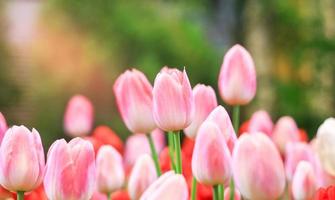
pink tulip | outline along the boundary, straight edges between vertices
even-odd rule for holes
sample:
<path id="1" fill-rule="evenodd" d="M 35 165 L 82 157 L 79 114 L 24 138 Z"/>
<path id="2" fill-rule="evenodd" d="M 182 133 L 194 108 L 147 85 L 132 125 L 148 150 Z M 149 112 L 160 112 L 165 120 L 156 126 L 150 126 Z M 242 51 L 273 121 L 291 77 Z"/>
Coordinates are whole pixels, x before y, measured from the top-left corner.
<path id="1" fill-rule="evenodd" d="M 286 147 L 285 162 L 285 169 L 287 178 L 290 182 L 292 179 L 297 166 L 300 161 L 306 161 L 310 162 L 314 167 L 315 163 L 315 155 L 311 148 L 308 144 L 301 142 L 289 142 Z"/>
<path id="2" fill-rule="evenodd" d="M 135 133 L 148 133 L 152 131 L 156 126 L 154 121 L 152 112 L 153 108 L 152 87 L 150 83 L 144 74 L 136 69 L 131 69 L 133 70 L 128 70 L 119 76 L 115 82 L 114 87 L 114 92 L 116 99 L 117 104 L 122 118 L 129 130 Z"/>
<path id="3" fill-rule="evenodd" d="M 13 126 L 7 130 L 3 139 L 0 149 L 0 182 L 2 186 L 11 191 L 25 191 L 23 192 L 31 191 L 37 188 L 42 182 L 44 174 L 45 163 L 43 147 L 39 133 L 35 129 L 29 130 L 24 126 Z"/>
<path id="4" fill-rule="evenodd" d="M 275 125 L 273 132 L 272 139 L 277 146 L 281 154 L 284 155 L 285 153 L 286 145 L 290 142 L 295 142 L 299 141 L 299 130 L 293 118 L 289 116 L 284 116 L 279 119 Z"/>
<path id="5" fill-rule="evenodd" d="M 98 191 L 106 194 L 111 193 L 119 189 L 123 186 L 125 180 L 125 176 L 123 166 L 122 158 L 118 151 L 112 146 L 110 145 L 103 145 L 99 150 L 96 159 L 97 186 Z"/>
<path id="6" fill-rule="evenodd" d="M 128 192 L 130 197 L 134 200 L 138 200 L 142 194 L 150 185 L 152 183 L 157 179 L 157 175 L 154 162 L 151 157 L 147 154 L 145 154 L 138 158 L 132 170 L 129 178 L 128 187 Z"/>
<path id="7" fill-rule="evenodd" d="M 220 94 L 222 98 L 227 104 L 234 105 L 243 105 L 247 104 L 254 98 L 256 91 L 256 75 L 254 63 L 252 57 L 246 49 L 239 45 L 235 45 L 230 49 L 229 49 L 224 58 L 220 73 L 218 82 Z"/>
<path id="8" fill-rule="evenodd" d="M 255 133 L 253 134 L 244 134 L 239 137 L 233 152 L 233 172 L 236 185 L 242 195 L 248 199 L 254 200 L 271 200 L 278 199 L 284 191 L 285 187 L 285 175 L 284 166 L 280 155 L 273 142 L 267 136 L 262 133 Z"/>
<path id="9" fill-rule="evenodd" d="M 67 134 L 68 134 L 73 137 L 86 135 L 91 131 L 93 122 L 93 108 L 92 104 L 89 99 L 88 100 L 85 96 L 79 95 L 74 95 L 69 101 L 66 108 L 64 119 L 64 128 Z"/>
<path id="10" fill-rule="evenodd" d="M 317 134 L 316 147 L 317 153 L 320 159 L 321 164 L 325 171 L 330 174 L 330 175 L 335 176 L 335 128 L 335 118 L 327 118 L 323 123 L 318 129 Z"/>
<path id="11" fill-rule="evenodd" d="M 195 139 L 198 129 L 203 121 L 204 121 L 212 110 L 217 106 L 217 102 L 215 92 L 212 87 L 203 85 L 201 84 L 197 84 L 193 89 L 193 94 L 194 98 L 195 108 L 194 112 L 195 112 L 194 118 L 192 122 L 188 127 L 184 129 L 184 133 L 191 139 Z"/>
<path id="12" fill-rule="evenodd" d="M 139 200 L 188 200 L 188 187 L 185 178 L 180 174 L 176 174 L 172 171 L 169 171 L 160 176 L 159 178 L 148 187 Z"/>
<path id="13" fill-rule="evenodd" d="M 227 145 L 231 153 L 233 150 L 234 146 L 237 139 L 232 123 L 228 114 L 224 107 L 220 105 L 221 106 L 217 106 L 209 115 L 206 120 L 206 121 L 210 121 L 215 123 L 219 128 L 225 139 Z"/>
<path id="14" fill-rule="evenodd" d="M 80 138 L 74 138 L 68 143 L 63 139 L 58 140 L 53 143 L 49 150 L 44 181 L 44 187 L 48 199 L 57 200 L 70 200 L 74 199 L 79 200 L 87 200 L 92 197 L 95 187 L 96 174 L 95 169 L 94 150 L 92 145 L 90 142 Z"/>
<path id="15" fill-rule="evenodd" d="M 132 166 L 141 155 L 146 154 L 151 154 L 150 146 L 146 137 L 144 134 L 136 134 L 129 136 L 126 141 L 126 143 L 124 157 L 126 167 L 128 167 Z M 164 132 L 159 129 L 156 129 L 150 133 L 153 139 L 156 151 L 158 152 L 158 154 L 162 151 L 165 145 L 165 136 Z"/>
<path id="16" fill-rule="evenodd" d="M 299 200 L 308 200 L 312 199 L 314 194 L 316 190 L 316 180 L 315 173 L 312 166 L 309 162 L 304 161 L 300 161 L 298 165 L 295 173 L 294 174 L 292 182 L 292 192 L 294 199 Z"/>
<path id="17" fill-rule="evenodd" d="M 249 123 L 248 132 L 251 133 L 260 132 L 264 133 L 270 137 L 272 136 L 273 127 L 274 125 L 272 120 L 270 116 L 266 111 L 260 110 L 256 112 L 255 111 L 249 121 Z"/>
<path id="18" fill-rule="evenodd" d="M 7 125 L 6 120 L 2 113 L 0 111 L 0 145 L 3 139 L 4 135 L 8 128 Z"/>
<path id="19" fill-rule="evenodd" d="M 176 69 L 164 67 L 158 75 L 156 76 L 153 91 L 153 113 L 155 121 L 158 127 L 166 131 L 172 131 L 181 130 L 187 127 L 191 124 L 193 118 L 194 112 L 194 101 L 191 86 L 187 75 L 185 69 L 182 72 Z"/>
<path id="20" fill-rule="evenodd" d="M 230 195 L 231 191 L 229 187 L 227 187 L 224 191 L 224 200 L 230 200 Z M 234 192 L 234 198 L 232 199 L 237 200 L 241 200 L 241 197 L 240 193 L 236 188 Z"/>
<path id="21" fill-rule="evenodd" d="M 195 143 L 192 159 L 192 172 L 198 182 L 208 185 L 215 185 L 222 184 L 227 185 L 232 175 L 231 162 L 231 155 L 228 148 L 224 137 L 221 131 L 216 124 L 210 121 L 205 121 L 199 128 L 197 137 Z"/>

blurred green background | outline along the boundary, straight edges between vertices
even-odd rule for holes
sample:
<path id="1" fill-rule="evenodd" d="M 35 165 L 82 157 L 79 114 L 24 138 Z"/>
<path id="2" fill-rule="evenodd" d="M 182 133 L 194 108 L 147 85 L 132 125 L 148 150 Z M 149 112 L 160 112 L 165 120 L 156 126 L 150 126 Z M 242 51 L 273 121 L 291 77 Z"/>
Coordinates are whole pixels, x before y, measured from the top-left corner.
<path id="1" fill-rule="evenodd" d="M 63 136 L 62 120 L 66 102 L 74 94 L 81 93 L 91 99 L 95 107 L 95 125 L 105 124 L 110 125 L 123 139 L 129 134 L 119 117 L 114 101 L 112 86 L 116 77 L 127 68 L 135 67 L 145 72 L 151 82 L 161 67 L 166 65 L 181 68 L 185 66 L 193 86 L 199 82 L 211 85 L 217 90 L 217 79 L 224 54 L 228 48 L 237 43 L 244 45 L 251 53 L 255 61 L 258 78 L 258 89 L 256 98 L 250 105 L 242 108 L 242 118 L 247 119 L 255 110 L 264 109 L 270 112 L 274 121 L 283 115 L 292 115 L 300 127 L 305 129 L 311 137 L 325 118 L 335 115 L 335 0 L 277 0 L 273 1 L 261 0 L 250 1 L 244 0 L 197 0 L 189 1 L 167 0 L 126 1 L 118 0 L 43 0 L 13 0 L 0 2 L 0 110 L 8 120 L 9 124 L 24 124 L 38 129 L 42 135 L 46 147 L 53 141 Z"/>

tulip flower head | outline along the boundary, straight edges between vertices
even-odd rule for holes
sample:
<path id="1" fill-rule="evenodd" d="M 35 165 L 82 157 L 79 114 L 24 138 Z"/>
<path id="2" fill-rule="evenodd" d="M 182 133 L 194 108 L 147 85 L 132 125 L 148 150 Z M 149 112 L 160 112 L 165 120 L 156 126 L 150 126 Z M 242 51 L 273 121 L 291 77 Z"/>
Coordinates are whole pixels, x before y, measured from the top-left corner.
<path id="1" fill-rule="evenodd" d="M 307 200 L 312 199 L 313 195 L 316 190 L 316 179 L 314 170 L 312 166 L 309 162 L 305 161 L 300 161 L 294 174 L 292 182 L 292 192 L 294 199 L 299 200 Z"/>
<path id="2" fill-rule="evenodd" d="M 6 120 L 2 113 L 0 111 L 0 145 L 1 143 L 5 133 L 6 132 L 8 128 L 7 125 Z"/>
<path id="3" fill-rule="evenodd" d="M 95 169 L 94 150 L 92 144 L 88 141 L 77 137 L 73 139 L 68 143 L 63 139 L 58 140 L 53 143 L 49 150 L 44 180 L 44 187 L 48 199 L 57 200 L 88 200 L 92 197 L 95 187 L 96 173 Z"/>
<path id="4" fill-rule="evenodd" d="M 224 200 L 230 200 L 230 197 L 231 191 L 230 187 L 227 187 L 224 191 Z M 237 200 L 241 200 L 241 196 L 239 191 L 236 189 L 235 188 L 234 194 L 234 198 L 232 199 Z"/>
<path id="5" fill-rule="evenodd" d="M 285 174 L 283 162 L 277 149 L 269 137 L 262 133 L 256 133 L 252 134 L 244 134 L 240 136 L 236 144 L 233 154 L 232 164 L 234 177 L 236 185 L 242 195 L 248 199 L 255 200 L 267 200 L 278 199 L 284 191 L 285 187 Z"/>
<path id="6" fill-rule="evenodd" d="M 227 145 L 231 153 L 234 147 L 235 143 L 237 139 L 231 120 L 227 112 L 223 106 L 219 105 L 210 113 L 206 120 L 206 121 L 210 121 L 213 122 L 217 125 L 224 137 Z"/>
<path id="7" fill-rule="evenodd" d="M 231 163 L 231 155 L 227 146 L 225 139 L 218 126 L 214 123 L 210 121 L 205 121 L 200 127 L 198 131 L 198 135 L 195 142 L 192 159 L 192 171 L 198 182 L 203 184 L 210 185 L 227 184 L 230 179 L 232 174 Z"/>
<path id="8" fill-rule="evenodd" d="M 103 145 L 99 150 L 96 159 L 97 186 L 98 191 L 102 193 L 109 194 L 119 189 L 123 186 L 125 180 L 125 176 L 123 166 L 122 158 L 118 151 L 110 145 Z"/>
<path id="9" fill-rule="evenodd" d="M 116 99 L 117 105 L 122 118 L 129 130 L 135 133 L 148 133 L 157 127 L 156 126 L 153 117 L 153 106 L 152 87 L 150 83 L 144 74 L 136 69 L 131 69 L 133 70 L 128 70 L 119 76 L 116 81 L 113 88 Z"/>
<path id="10" fill-rule="evenodd" d="M 192 122 L 188 127 L 184 129 L 184 133 L 191 139 L 195 139 L 198 129 L 201 124 L 207 117 L 212 110 L 217 106 L 217 102 L 215 92 L 213 88 L 209 86 L 206 86 L 202 84 L 197 84 L 193 89 L 193 93 L 195 105 L 195 109 L 194 111 L 195 113 L 194 118 Z"/>
<path id="11" fill-rule="evenodd" d="M 277 146 L 281 154 L 284 155 L 286 150 L 286 145 L 290 142 L 296 142 L 300 140 L 299 130 L 296 123 L 292 117 L 288 116 L 284 116 L 279 119 L 276 123 L 273 132 L 272 139 Z"/>
<path id="12" fill-rule="evenodd" d="M 128 187 L 128 192 L 130 197 L 134 200 L 138 200 L 142 194 L 150 185 L 153 182 L 157 179 L 157 175 L 155 167 L 154 162 L 151 157 L 147 154 L 145 154 L 138 158 L 133 168 L 129 178 Z"/>
<path id="13" fill-rule="evenodd" d="M 193 118 L 194 112 L 194 102 L 192 90 L 188 77 L 184 68 L 183 73 L 177 69 L 175 69 L 164 67 L 161 71 L 156 77 L 153 89 L 153 113 L 155 121 L 158 127 L 163 130 L 168 131 L 174 131 L 181 130 L 187 127 L 191 124 Z"/>
<path id="14" fill-rule="evenodd" d="M 66 133 L 73 137 L 82 136 L 86 135 L 91 131 L 93 123 L 93 106 L 89 99 L 84 96 L 80 95 L 74 95 L 69 101 L 66 108 L 64 119 L 64 128 Z"/>
<path id="15" fill-rule="evenodd" d="M 240 45 L 235 45 L 230 49 L 229 49 L 224 58 L 219 77 L 218 86 L 219 84 L 219 91 L 222 98 L 227 104 L 234 105 L 244 105 L 249 103 L 254 97 L 256 93 L 256 73 L 254 63 L 252 58 L 249 52 L 245 48 Z"/>
<path id="16" fill-rule="evenodd" d="M 188 200 L 188 187 L 185 178 L 180 174 L 176 174 L 172 171 L 169 171 L 160 176 L 160 177 L 147 188 L 139 200 Z"/>
<path id="17" fill-rule="evenodd" d="M 322 167 L 330 174 L 334 176 L 335 176 L 335 118 L 327 118 L 323 123 L 318 129 L 317 133 L 316 148 L 319 157 L 321 162 Z"/>
<path id="18" fill-rule="evenodd" d="M 39 133 L 34 129 L 31 131 L 24 126 L 13 126 L 7 130 L 3 139 L 2 143 L 0 147 L 0 184 L 7 189 L 11 191 L 25 191 L 23 192 L 31 191 L 37 188 L 42 182 L 44 173 L 45 163 L 43 147 Z"/>
<path id="19" fill-rule="evenodd" d="M 264 133 L 270 137 L 272 136 L 273 127 L 274 125 L 272 120 L 270 116 L 267 112 L 263 110 L 259 110 L 252 115 L 249 122 L 248 131 L 250 133 L 260 132 Z"/>

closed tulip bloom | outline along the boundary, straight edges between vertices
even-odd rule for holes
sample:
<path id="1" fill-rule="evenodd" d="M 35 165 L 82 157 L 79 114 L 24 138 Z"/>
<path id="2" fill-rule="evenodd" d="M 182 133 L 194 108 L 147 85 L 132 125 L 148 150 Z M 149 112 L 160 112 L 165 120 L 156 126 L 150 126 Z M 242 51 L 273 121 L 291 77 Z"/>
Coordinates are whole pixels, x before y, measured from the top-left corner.
<path id="1" fill-rule="evenodd" d="M 1 143 L 5 133 L 6 132 L 8 128 L 7 125 L 6 120 L 2 113 L 0 111 L 0 145 Z"/>
<path id="2" fill-rule="evenodd" d="M 208 185 L 228 184 L 232 174 L 231 163 L 231 155 L 228 148 L 224 137 L 220 130 L 216 124 L 210 121 L 205 121 L 200 127 L 198 133 L 195 143 L 192 159 L 192 172 L 198 182 Z"/>
<path id="3" fill-rule="evenodd" d="M 264 133 L 270 137 L 272 136 L 273 127 L 274 125 L 272 120 L 270 116 L 267 112 L 263 110 L 259 110 L 252 115 L 249 121 L 248 132 L 251 133 L 260 132 Z"/>
<path id="4" fill-rule="evenodd" d="M 317 139 L 316 144 L 317 148 L 316 148 L 318 156 L 319 156 L 321 164 L 325 171 L 334 176 L 335 176 L 335 118 L 327 118 L 323 123 L 318 129 L 317 134 Z"/>
<path id="5" fill-rule="evenodd" d="M 290 142 L 296 142 L 300 140 L 299 131 L 299 130 L 296 123 L 292 117 L 288 116 L 284 116 L 279 119 L 276 123 L 273 132 L 272 139 L 277 146 L 281 154 L 284 155 L 285 153 L 286 145 Z"/>
<path id="6" fill-rule="evenodd" d="M 5 188 L 11 191 L 25 191 L 23 192 L 31 191 L 37 188 L 42 182 L 44 173 L 45 165 L 44 153 L 42 144 L 41 139 L 39 134 L 36 129 L 29 130 L 24 126 L 13 126 L 7 130 L 3 139 L 0 149 L 0 184 Z"/>
<path id="7" fill-rule="evenodd" d="M 126 141 L 124 157 L 126 167 L 128 167 L 132 166 L 141 155 L 147 154 L 151 154 L 150 147 L 147 139 L 145 135 L 141 134 L 134 134 L 130 136 L 129 136 Z M 151 136 L 152 136 L 155 147 L 156 150 L 158 154 L 162 151 L 165 145 L 165 136 L 164 132 L 159 129 L 155 129 L 155 130 L 151 132 Z"/>
<path id="8" fill-rule="evenodd" d="M 164 67 L 158 75 L 156 76 L 153 91 L 153 113 L 155 121 L 158 127 L 166 131 L 174 131 L 181 130 L 187 127 L 191 124 L 193 118 L 194 112 L 194 102 L 192 90 L 188 77 L 184 68 L 183 73 L 177 69 L 173 69 Z"/>
<path id="9" fill-rule="evenodd" d="M 235 45 L 230 49 L 229 49 L 224 58 L 219 77 L 218 86 L 219 84 L 219 91 L 222 98 L 227 104 L 234 105 L 244 105 L 249 103 L 254 97 L 256 93 L 256 75 L 254 63 L 252 58 L 248 51 L 240 45 Z"/>
<path id="10" fill-rule="evenodd" d="M 310 162 L 314 167 L 315 163 L 315 155 L 309 144 L 302 142 L 291 142 L 287 144 L 287 145 L 285 157 L 285 167 L 286 175 L 288 180 L 291 181 L 296 170 L 297 164 L 301 161 L 306 161 Z"/>
<path id="11" fill-rule="evenodd" d="M 170 171 L 169 171 L 160 176 L 159 178 L 148 187 L 139 200 L 188 200 L 189 196 L 188 195 L 188 187 L 185 178 L 180 174 L 175 174 L 174 172 Z"/>
<path id="12" fill-rule="evenodd" d="M 145 154 L 138 158 L 133 168 L 129 178 L 128 187 L 128 193 L 132 200 L 138 200 L 142 194 L 150 185 L 153 182 L 157 179 L 157 175 L 155 167 L 154 162 L 151 157 L 147 154 Z"/>
<path id="13" fill-rule="evenodd" d="M 113 89 L 120 114 L 128 129 L 134 133 L 148 133 L 153 130 L 156 126 L 153 117 L 153 105 L 152 86 L 144 74 L 136 69 L 131 69 L 133 70 L 128 70 L 119 76 L 115 82 Z"/>
<path id="14" fill-rule="evenodd" d="M 293 177 L 292 184 L 292 193 L 295 200 L 311 200 L 316 190 L 316 180 L 315 173 L 312 166 L 309 162 L 305 161 L 301 161 L 298 165 Z"/>
<path id="15" fill-rule="evenodd" d="M 224 191 L 224 200 L 230 200 L 230 194 L 231 192 L 230 187 L 227 187 Z M 234 194 L 234 198 L 232 199 L 237 200 L 241 200 L 241 196 L 239 191 L 236 189 L 235 188 Z"/>
<path id="16" fill-rule="evenodd" d="M 219 105 L 210 113 L 206 120 L 206 121 L 210 121 L 215 123 L 217 125 L 224 137 L 227 145 L 231 153 L 232 153 L 235 143 L 237 139 L 231 120 L 227 112 L 223 106 Z"/>
<path id="17" fill-rule="evenodd" d="M 66 108 L 64 119 L 64 128 L 66 133 L 71 136 L 74 137 L 87 135 L 91 131 L 93 123 L 93 106 L 89 99 L 84 96 L 80 95 L 74 95 L 69 101 Z"/>
<path id="18" fill-rule="evenodd" d="M 184 129 L 184 133 L 190 138 L 193 139 L 196 137 L 197 131 L 202 122 L 206 119 L 210 112 L 217 106 L 217 102 L 215 92 L 212 87 L 203 85 L 204 84 L 197 84 L 193 89 L 193 94 L 194 98 L 195 108 L 194 112 L 195 112 L 194 118 L 192 122 L 188 127 Z"/>
<path id="19" fill-rule="evenodd" d="M 284 191 L 285 187 L 285 174 L 283 162 L 277 149 L 272 141 L 267 136 L 262 133 L 256 133 L 252 134 L 244 134 L 239 137 L 234 150 L 232 162 L 234 178 L 236 185 L 242 195 L 248 199 L 255 200 L 269 200 L 278 199 Z"/>
<path id="20" fill-rule="evenodd" d="M 110 145 L 103 145 L 99 150 L 96 159 L 97 186 L 98 191 L 106 194 L 111 193 L 119 189 L 123 186 L 125 179 L 125 177 L 123 165 L 122 158 L 118 151 Z"/>
<path id="21" fill-rule="evenodd" d="M 95 187 L 96 173 L 95 169 L 94 150 L 92 145 L 90 142 L 80 138 L 74 138 L 68 143 L 63 139 L 58 140 L 53 143 L 49 150 L 44 180 L 44 187 L 48 199 L 57 200 L 88 200 L 92 197 Z"/>

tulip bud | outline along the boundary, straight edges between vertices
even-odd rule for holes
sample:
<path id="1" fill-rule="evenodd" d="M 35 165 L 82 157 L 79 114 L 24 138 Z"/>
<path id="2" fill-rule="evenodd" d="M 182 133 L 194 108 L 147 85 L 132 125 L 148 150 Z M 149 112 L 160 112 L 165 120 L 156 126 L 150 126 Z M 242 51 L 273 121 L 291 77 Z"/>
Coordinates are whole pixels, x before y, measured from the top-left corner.
<path id="1" fill-rule="evenodd" d="M 224 191 L 224 200 L 230 200 L 230 195 L 231 191 L 229 187 L 227 187 Z M 234 195 L 233 199 L 236 200 L 241 200 L 241 196 L 239 191 L 236 189 L 235 188 Z"/>
<path id="2" fill-rule="evenodd" d="M 317 134 L 317 145 L 316 143 L 317 148 L 317 152 L 320 159 L 321 164 L 325 170 L 325 171 L 334 176 L 335 176 L 335 118 L 327 118 L 323 123 L 318 129 Z"/>
<path id="3" fill-rule="evenodd" d="M 195 142 L 192 159 L 192 173 L 196 178 L 198 182 L 208 185 L 215 185 L 222 184 L 226 185 L 229 181 L 231 177 L 232 173 L 231 164 L 231 155 L 225 141 L 225 138 L 216 124 L 210 121 L 205 121 L 200 127 L 198 131 L 198 135 Z"/>
<path id="4" fill-rule="evenodd" d="M 138 200 L 142 194 L 150 185 L 153 182 L 157 179 L 157 175 L 154 163 L 151 157 L 147 154 L 145 154 L 138 158 L 131 172 L 128 184 L 128 193 L 132 200 Z"/>
<path id="5" fill-rule="evenodd" d="M 312 166 L 309 162 L 305 161 L 301 161 L 298 165 L 294 174 L 292 182 L 292 193 L 295 200 L 307 200 L 312 199 L 313 195 L 316 190 L 316 180 L 315 173 Z"/>
<path id="6" fill-rule="evenodd" d="M 198 129 L 203 121 L 204 121 L 212 110 L 217 106 L 217 102 L 215 92 L 212 87 L 203 85 L 201 84 L 197 84 L 193 89 L 193 94 L 194 98 L 195 108 L 194 112 L 195 112 L 194 118 L 192 122 L 188 127 L 184 129 L 184 132 L 189 138 L 194 139 L 196 136 Z"/>
<path id="7" fill-rule="evenodd" d="M 119 189 L 123 186 L 125 178 L 124 170 L 123 167 L 122 158 L 118 151 L 116 149 L 109 145 L 103 145 L 99 150 L 97 155 L 96 162 L 97 184 L 98 191 L 106 194 L 111 193 Z"/>
<path id="8" fill-rule="evenodd" d="M 176 69 L 172 69 L 164 67 L 158 75 L 156 76 L 153 91 L 153 113 L 155 121 L 158 127 L 166 131 L 172 131 L 181 130 L 187 127 L 191 124 L 193 118 L 194 112 L 194 101 L 191 86 L 187 75 L 185 69 L 182 72 Z"/>
<path id="9" fill-rule="evenodd" d="M 37 188 L 42 182 L 44 173 L 45 163 L 43 147 L 39 133 L 35 129 L 29 130 L 24 126 L 14 126 L 7 130 L 3 139 L 0 149 L 0 184 L 5 188 L 11 191 L 25 191 L 23 192 L 31 191 Z"/>
<path id="10" fill-rule="evenodd" d="M 188 200 L 188 187 L 185 179 L 182 175 L 169 171 L 160 176 L 159 178 L 148 187 L 139 200 Z"/>
<path id="11" fill-rule="evenodd" d="M 247 104 L 254 98 L 256 91 L 256 75 L 254 63 L 252 57 L 246 49 L 239 45 L 235 45 L 230 49 L 229 49 L 224 58 L 219 77 L 218 86 L 219 84 L 219 91 L 222 98 L 227 104 L 234 105 L 243 105 Z"/>
<path id="12" fill-rule="evenodd" d="M 249 122 L 248 131 L 250 133 L 260 132 L 264 133 L 270 137 L 272 136 L 273 126 L 274 126 L 270 116 L 266 111 L 260 110 L 252 114 Z"/>
<path id="13" fill-rule="evenodd" d="M 285 153 L 286 145 L 290 142 L 295 142 L 299 141 L 300 136 L 299 135 L 299 130 L 293 118 L 289 116 L 284 116 L 279 119 L 275 125 L 273 132 L 272 139 L 277 146 L 279 150 L 282 155 Z"/>
<path id="14" fill-rule="evenodd" d="M 82 136 L 87 135 L 91 130 L 93 122 L 93 106 L 89 99 L 88 100 L 85 96 L 79 95 L 74 95 L 69 101 L 66 108 L 64 119 L 64 128 L 66 133 L 73 137 Z"/>
<path id="15" fill-rule="evenodd" d="M 95 187 L 96 173 L 95 169 L 94 150 L 92 145 L 90 142 L 80 138 L 74 138 L 68 143 L 63 139 L 58 140 L 53 143 L 49 150 L 44 180 L 44 187 L 48 199 L 57 200 L 70 200 L 74 199 L 79 200 L 87 200 L 92 197 Z"/>
<path id="16" fill-rule="evenodd" d="M 1 112 L 0 113 L 0 145 L 3 139 L 4 135 L 8 128 L 7 125 L 6 120 Z"/>
<path id="17" fill-rule="evenodd" d="M 224 137 L 227 145 L 231 153 L 233 150 L 234 146 L 237 139 L 232 123 L 229 116 L 227 112 L 223 106 L 219 105 L 210 113 L 206 120 L 206 121 L 210 121 L 215 123 L 217 125 Z"/>
<path id="18" fill-rule="evenodd" d="M 285 160 L 285 169 L 287 178 L 290 182 L 292 179 L 297 166 L 300 161 L 307 161 L 314 165 L 315 161 L 315 157 L 314 153 L 309 145 L 305 143 L 301 142 L 289 142 L 287 145 L 286 149 Z"/>
<path id="19" fill-rule="evenodd" d="M 149 144 L 147 139 L 145 135 L 141 134 L 134 134 L 127 138 L 126 143 L 124 158 L 126 167 L 128 167 L 132 166 L 141 155 L 147 154 L 151 154 L 151 152 Z M 155 129 L 151 134 L 155 147 L 156 151 L 159 153 L 162 151 L 165 145 L 165 140 L 163 131 L 159 129 Z"/>
<path id="20" fill-rule="evenodd" d="M 148 133 L 153 130 L 156 126 L 153 117 L 152 108 L 153 110 L 152 86 L 143 73 L 135 69 L 132 69 L 125 72 L 118 77 L 114 85 L 114 92 L 119 111 L 123 120 L 130 131 L 134 133 Z"/>
<path id="21" fill-rule="evenodd" d="M 256 133 L 252 134 L 244 134 L 239 137 L 233 152 L 232 164 L 234 177 L 236 185 L 242 195 L 248 199 L 255 200 L 270 200 L 279 198 L 284 191 L 285 187 L 285 175 L 283 162 L 278 151 L 272 141 L 267 136 L 262 133 Z"/>

